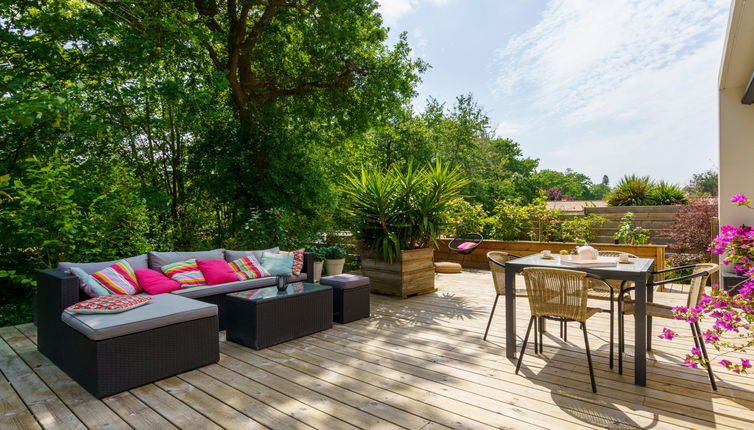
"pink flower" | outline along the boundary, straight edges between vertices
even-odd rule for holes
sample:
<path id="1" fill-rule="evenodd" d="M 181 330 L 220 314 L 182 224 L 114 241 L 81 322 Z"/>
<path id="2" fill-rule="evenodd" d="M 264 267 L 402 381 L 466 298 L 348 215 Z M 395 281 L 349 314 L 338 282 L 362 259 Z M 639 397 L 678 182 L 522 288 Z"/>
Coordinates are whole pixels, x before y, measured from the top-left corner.
<path id="1" fill-rule="evenodd" d="M 736 194 L 729 200 L 733 203 L 735 203 L 740 206 L 744 205 L 750 202 L 750 200 L 743 194 Z"/>
<path id="2" fill-rule="evenodd" d="M 745 369 L 751 368 L 752 366 L 749 359 L 741 359 L 741 366 Z"/>
<path id="3" fill-rule="evenodd" d="M 724 360 L 719 361 L 719 364 L 727 368 L 731 366 L 732 364 L 733 363 L 726 359 L 722 359 Z"/>
<path id="4" fill-rule="evenodd" d="M 693 348 L 692 347 L 691 352 L 694 355 L 699 356 L 701 355 L 701 351 L 700 348 Z"/>
<path id="5" fill-rule="evenodd" d="M 718 335 L 710 330 L 708 330 L 703 333 L 703 335 L 705 339 L 705 343 L 708 343 L 718 341 L 719 339 Z"/>
<path id="6" fill-rule="evenodd" d="M 658 338 L 666 340 L 672 340 L 675 338 L 676 334 L 674 331 L 667 328 L 663 328 L 662 334 L 658 335 Z"/>

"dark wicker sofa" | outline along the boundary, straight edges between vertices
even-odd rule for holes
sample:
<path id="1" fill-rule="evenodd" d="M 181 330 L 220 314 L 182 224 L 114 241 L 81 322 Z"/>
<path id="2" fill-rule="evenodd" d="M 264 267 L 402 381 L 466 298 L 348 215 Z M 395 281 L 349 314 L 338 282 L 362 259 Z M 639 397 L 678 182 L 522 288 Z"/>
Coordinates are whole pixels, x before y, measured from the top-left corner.
<path id="1" fill-rule="evenodd" d="M 248 281 L 241 281 L 209 287 L 197 287 L 155 297 L 149 305 L 119 314 L 121 319 L 132 316 L 138 320 L 143 310 L 165 309 L 173 303 L 193 314 L 181 317 L 182 313 L 163 319 L 152 316 L 145 328 L 128 330 L 120 334 L 118 325 L 109 328 L 109 334 L 86 332 L 86 325 L 71 324 L 71 315 L 64 315 L 64 309 L 89 297 L 80 289 L 79 279 L 61 269 L 39 270 L 35 304 L 35 319 L 37 326 L 39 351 L 96 397 L 100 398 L 219 361 L 218 331 L 225 328 L 225 295 L 230 292 L 275 285 L 275 278 L 265 278 Z M 303 274 L 295 280 L 312 280 L 313 266 L 312 255 L 306 254 Z M 80 319 L 100 318 L 92 324 L 110 320 L 110 315 L 100 316 L 86 316 Z"/>

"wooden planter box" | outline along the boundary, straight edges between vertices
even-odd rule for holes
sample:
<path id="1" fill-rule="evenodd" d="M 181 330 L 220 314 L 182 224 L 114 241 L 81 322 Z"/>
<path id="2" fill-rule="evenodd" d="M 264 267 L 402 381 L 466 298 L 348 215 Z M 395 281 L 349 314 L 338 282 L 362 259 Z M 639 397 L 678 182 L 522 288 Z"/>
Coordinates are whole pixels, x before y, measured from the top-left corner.
<path id="1" fill-rule="evenodd" d="M 390 263 L 372 258 L 362 257 L 361 264 L 362 275 L 369 277 L 371 292 L 395 296 L 404 298 L 413 295 L 430 293 L 436 291 L 432 248 L 421 248 L 421 249 L 401 251 L 401 261 Z"/>

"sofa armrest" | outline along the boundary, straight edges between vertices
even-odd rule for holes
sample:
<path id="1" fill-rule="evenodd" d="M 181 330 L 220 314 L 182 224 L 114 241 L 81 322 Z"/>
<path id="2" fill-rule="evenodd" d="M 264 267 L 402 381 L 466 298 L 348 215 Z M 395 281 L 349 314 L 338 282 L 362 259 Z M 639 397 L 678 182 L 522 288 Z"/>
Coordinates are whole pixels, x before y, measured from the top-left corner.
<path id="1" fill-rule="evenodd" d="M 301 273 L 306 273 L 307 277 L 305 282 L 314 283 L 314 258 L 313 253 L 309 252 L 304 252 L 304 266 Z"/>
<path id="2" fill-rule="evenodd" d="M 69 274 L 57 269 L 45 269 L 38 271 L 36 292 L 37 298 L 38 315 L 53 313 L 59 318 L 62 311 L 66 308 L 82 300 L 79 279 L 74 275 Z"/>

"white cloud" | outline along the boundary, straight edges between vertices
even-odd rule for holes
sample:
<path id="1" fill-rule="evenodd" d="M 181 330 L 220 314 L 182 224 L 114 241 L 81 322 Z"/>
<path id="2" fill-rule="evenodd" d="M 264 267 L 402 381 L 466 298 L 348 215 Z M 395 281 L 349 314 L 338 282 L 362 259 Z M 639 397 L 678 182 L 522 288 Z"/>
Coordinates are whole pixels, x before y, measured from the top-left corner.
<path id="1" fill-rule="evenodd" d="M 507 46 L 498 53 L 500 72 L 497 82 L 501 96 L 517 101 L 519 115 L 513 110 L 504 120 L 536 125 L 538 136 L 528 136 L 538 144 L 543 164 L 550 168 L 573 167 L 597 177 L 608 168 L 614 175 L 635 172 L 682 181 L 701 166 L 709 166 L 709 158 L 715 158 L 717 129 L 716 100 L 716 84 L 729 1 L 685 0 L 670 1 L 642 0 L 623 1 L 553 0 L 535 26 L 509 40 Z M 683 171 L 667 171 L 669 158 Z M 549 136 L 556 137 L 559 142 L 544 142 Z M 521 136 L 523 144 L 527 136 Z"/>
<path id="2" fill-rule="evenodd" d="M 378 0 L 379 6 L 378 10 L 382 14 L 384 22 L 388 26 L 394 25 L 400 17 L 409 13 L 413 10 L 425 4 L 429 4 L 441 6 L 448 2 L 450 0 Z"/>

